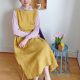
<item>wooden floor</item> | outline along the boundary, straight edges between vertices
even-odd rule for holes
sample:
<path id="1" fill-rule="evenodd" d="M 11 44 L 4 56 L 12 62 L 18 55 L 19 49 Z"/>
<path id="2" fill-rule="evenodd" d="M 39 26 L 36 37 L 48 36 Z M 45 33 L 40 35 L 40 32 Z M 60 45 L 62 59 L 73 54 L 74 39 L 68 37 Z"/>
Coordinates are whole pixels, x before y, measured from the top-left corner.
<path id="1" fill-rule="evenodd" d="M 10 53 L 0 52 L 0 80 L 21 80 L 22 74 L 22 69 L 21 71 L 18 67 L 18 64 L 17 63 L 13 53 L 12 54 Z M 80 71 L 78 65 L 77 59 L 75 58 L 69 58 L 70 66 L 70 70 L 72 71 L 68 74 L 58 75 L 51 73 L 50 74 L 51 80 L 80 80 Z M 43 73 L 39 76 L 39 80 L 43 80 Z M 24 76 L 24 80 L 28 80 L 25 75 Z M 58 60 L 58 64 L 59 62 L 61 60 Z M 63 65 L 64 67 L 64 63 L 63 61 Z M 57 70 L 59 70 L 58 67 Z"/>

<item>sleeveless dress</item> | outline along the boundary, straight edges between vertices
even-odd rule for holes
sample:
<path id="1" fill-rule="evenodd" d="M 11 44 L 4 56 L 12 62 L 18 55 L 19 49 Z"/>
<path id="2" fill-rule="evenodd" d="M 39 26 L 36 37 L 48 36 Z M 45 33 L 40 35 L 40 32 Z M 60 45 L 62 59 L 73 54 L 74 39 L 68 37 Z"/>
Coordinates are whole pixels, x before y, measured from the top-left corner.
<path id="1" fill-rule="evenodd" d="M 42 74 L 44 67 L 49 66 L 49 72 L 51 72 L 56 68 L 58 67 L 58 64 L 52 51 L 47 42 L 47 41 L 40 37 L 38 38 L 33 38 L 29 40 L 28 41 L 25 46 L 24 48 L 19 48 L 18 46 L 22 40 L 23 41 L 25 38 L 26 37 L 22 37 L 15 35 L 14 40 L 14 54 L 17 61 L 19 65 L 19 69 L 22 69 L 24 72 L 27 78 L 27 79 L 31 79 L 40 75 L 41 74 Z M 32 11 L 27 11 L 16 9 L 15 9 L 18 21 L 18 23 L 20 30 L 28 32 L 30 32 L 34 30 L 35 22 L 37 15 L 37 10 L 33 9 Z"/>

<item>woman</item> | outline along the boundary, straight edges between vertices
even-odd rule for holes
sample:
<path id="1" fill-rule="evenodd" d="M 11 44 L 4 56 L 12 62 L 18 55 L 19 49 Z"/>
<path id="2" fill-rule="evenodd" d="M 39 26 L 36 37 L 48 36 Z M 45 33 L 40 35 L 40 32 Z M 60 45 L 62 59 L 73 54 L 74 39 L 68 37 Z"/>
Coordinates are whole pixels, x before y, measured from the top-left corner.
<path id="1" fill-rule="evenodd" d="M 13 30 L 13 34 L 15 35 L 14 40 L 14 54 L 17 61 L 19 65 L 19 68 L 23 70 L 25 74 L 28 79 L 38 80 L 39 76 L 43 71 L 45 79 L 46 80 L 51 80 L 49 72 L 52 72 L 56 67 L 57 69 L 58 65 L 55 58 L 53 53 L 47 42 L 48 41 L 46 41 L 40 37 L 39 33 L 38 35 L 39 31 L 40 24 L 39 15 L 39 14 L 37 10 L 36 9 L 32 9 L 31 4 L 30 6 L 31 0 L 18 0 L 21 2 L 22 6 L 19 8 L 15 8 L 17 9 L 13 10 L 12 24 Z"/>

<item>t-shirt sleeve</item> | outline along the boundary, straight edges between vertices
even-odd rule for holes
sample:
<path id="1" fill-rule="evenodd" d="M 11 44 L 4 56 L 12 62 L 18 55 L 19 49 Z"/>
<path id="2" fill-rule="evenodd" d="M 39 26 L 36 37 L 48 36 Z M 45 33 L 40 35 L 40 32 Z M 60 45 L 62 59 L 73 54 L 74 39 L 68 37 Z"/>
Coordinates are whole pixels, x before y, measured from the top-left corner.
<path id="1" fill-rule="evenodd" d="M 33 31 L 27 36 L 25 36 L 29 39 L 37 37 L 38 33 L 39 33 L 40 21 L 39 16 L 39 12 L 37 10 L 37 16 L 35 22 L 35 26 Z"/>
<path id="2" fill-rule="evenodd" d="M 12 17 L 12 26 L 13 34 L 21 37 L 25 37 L 29 35 L 31 33 L 29 32 L 25 32 L 20 30 L 19 28 L 18 21 L 16 16 L 16 12 L 17 11 L 13 10 Z"/>

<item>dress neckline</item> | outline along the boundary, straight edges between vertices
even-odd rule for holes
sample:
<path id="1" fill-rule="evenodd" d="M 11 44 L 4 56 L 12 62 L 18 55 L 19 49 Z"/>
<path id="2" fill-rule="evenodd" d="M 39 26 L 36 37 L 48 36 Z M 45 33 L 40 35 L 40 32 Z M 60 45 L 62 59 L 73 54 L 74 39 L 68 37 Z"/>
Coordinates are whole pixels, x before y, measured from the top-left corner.
<path id="1" fill-rule="evenodd" d="M 30 9 L 28 9 L 23 6 L 22 6 L 18 9 L 25 11 L 32 11 L 33 10 L 31 5 L 29 8 Z"/>

